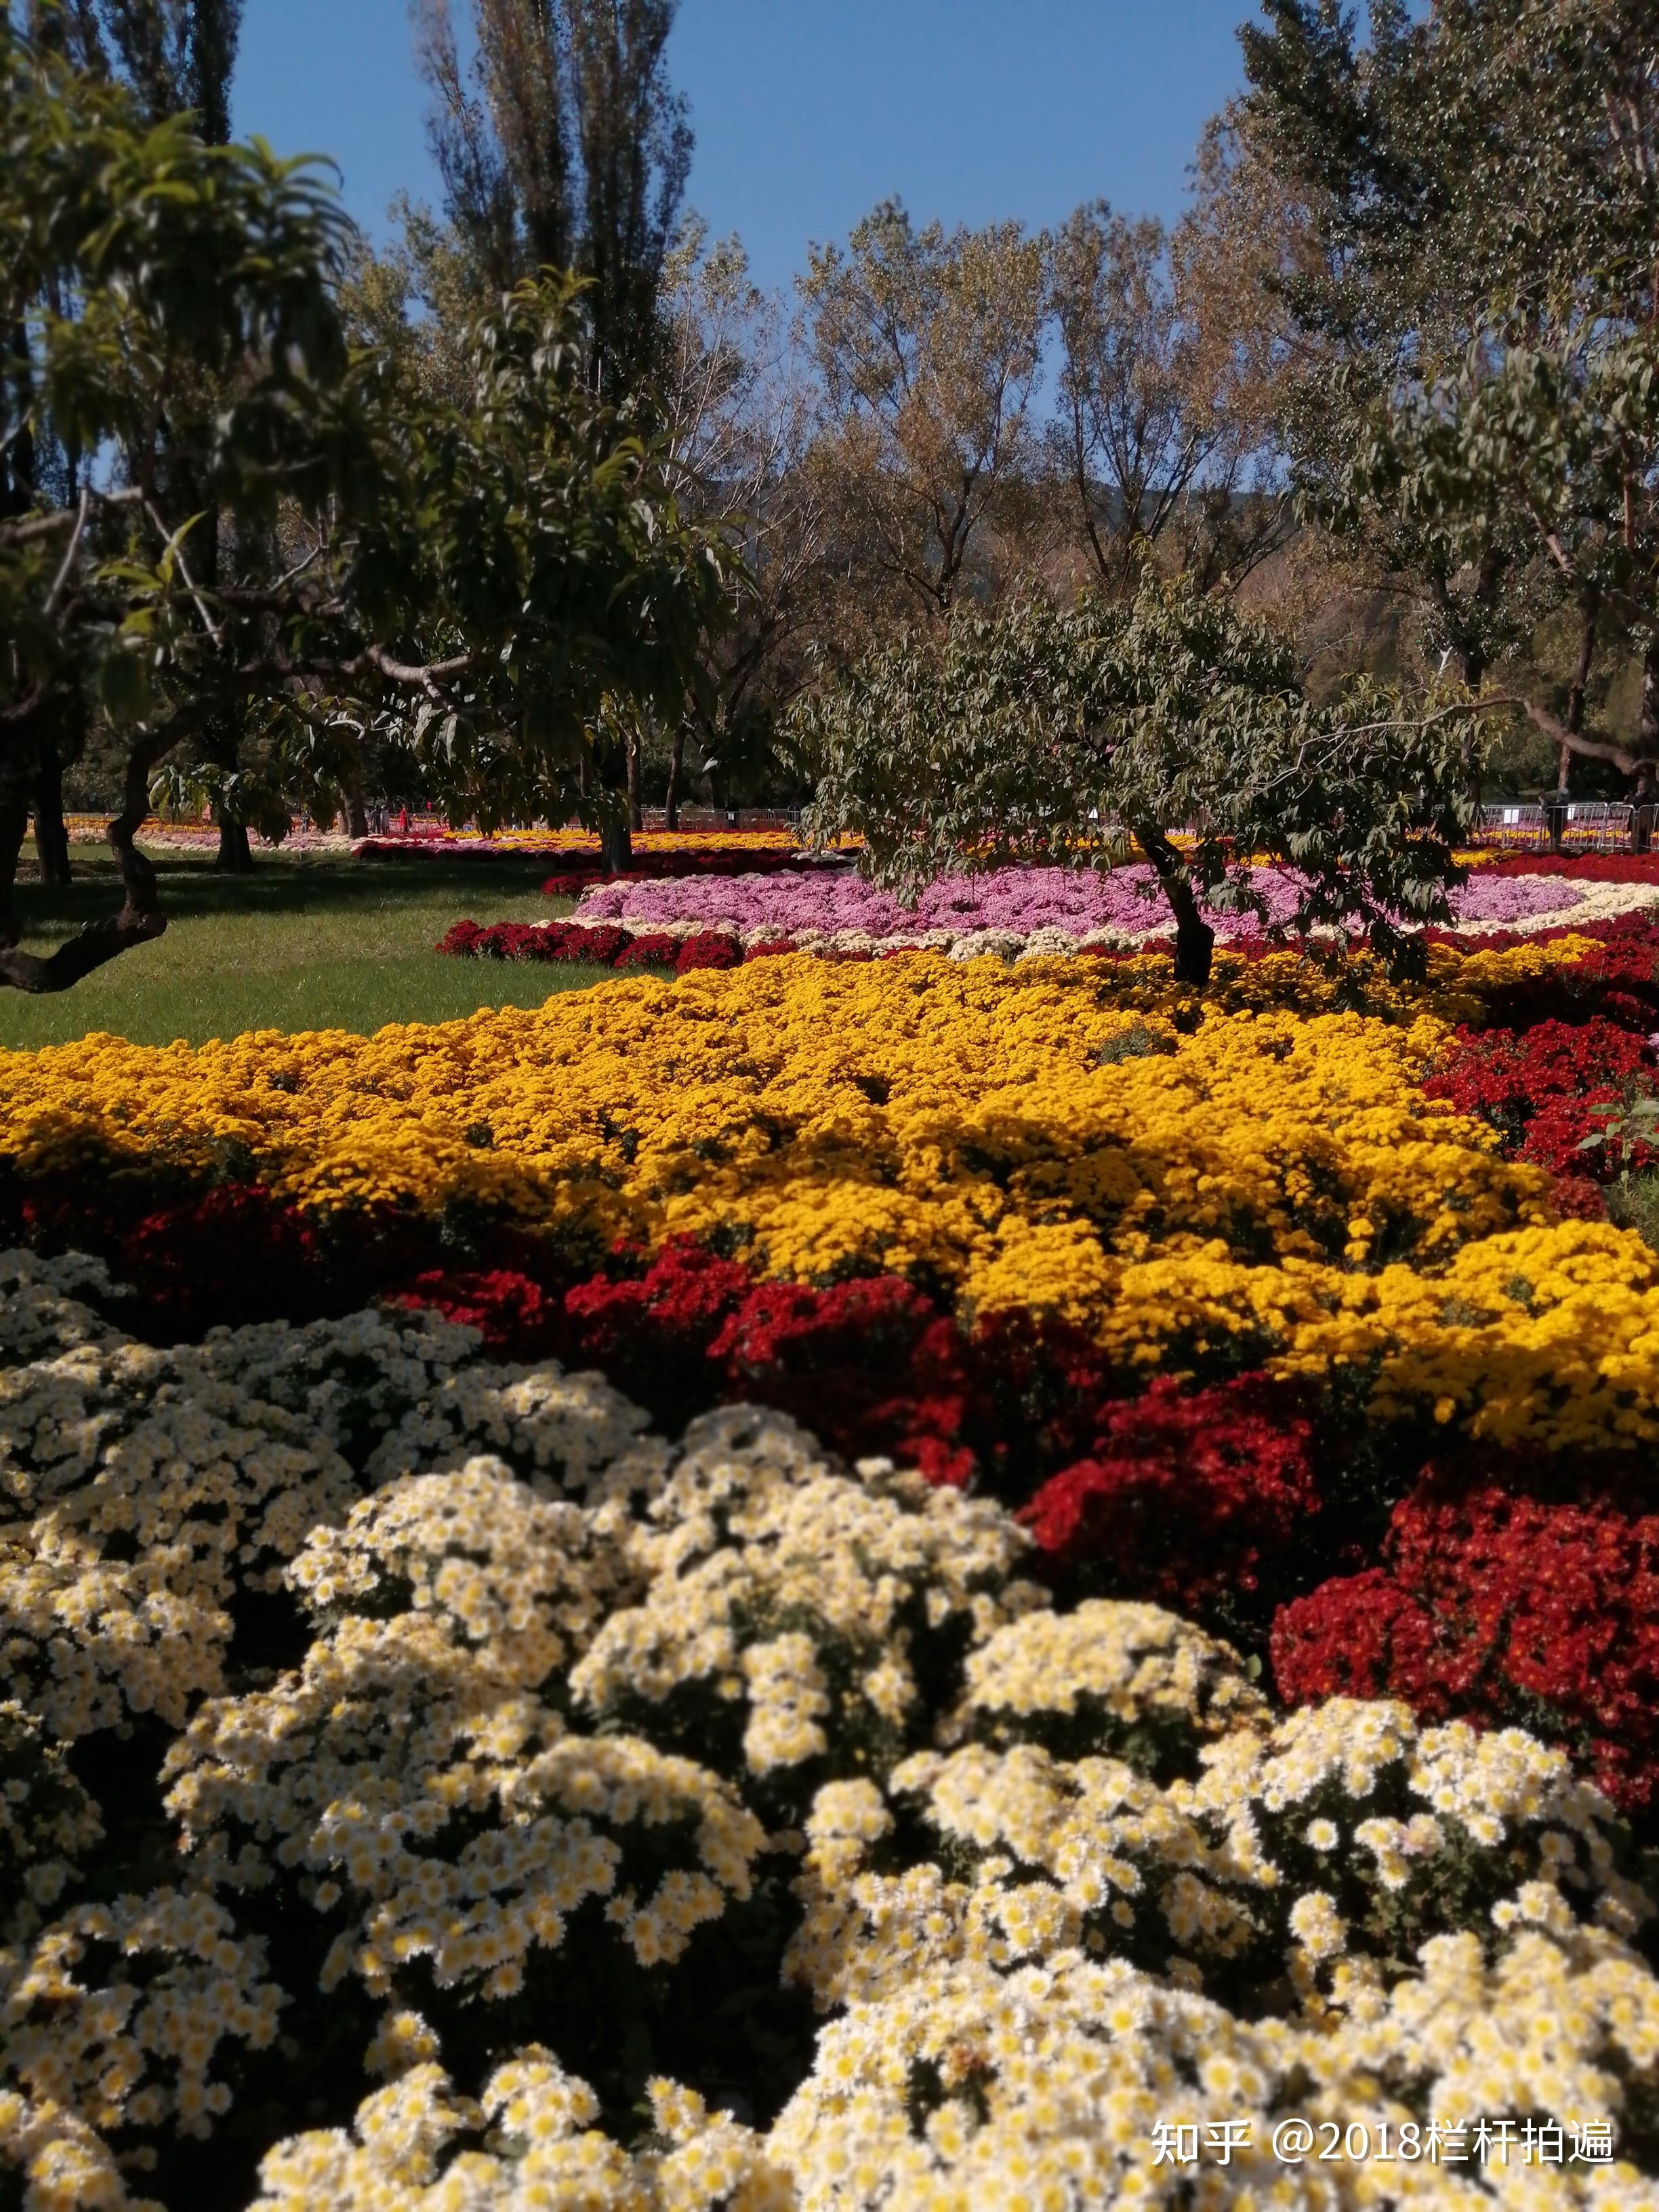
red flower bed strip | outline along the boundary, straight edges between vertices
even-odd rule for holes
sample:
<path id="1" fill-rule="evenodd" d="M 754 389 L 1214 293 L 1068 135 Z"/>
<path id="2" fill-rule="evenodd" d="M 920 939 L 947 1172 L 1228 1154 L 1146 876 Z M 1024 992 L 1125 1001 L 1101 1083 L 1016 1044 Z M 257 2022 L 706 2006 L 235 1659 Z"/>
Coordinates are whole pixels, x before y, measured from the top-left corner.
<path id="1" fill-rule="evenodd" d="M 1526 853 L 1483 858 L 1474 864 L 1474 872 L 1506 877 L 1534 876 L 1584 881 L 1625 883 L 1659 883 L 1659 851 L 1644 854 L 1589 853 L 1553 855 L 1547 853 Z"/>
<path id="2" fill-rule="evenodd" d="M 1272 1662 L 1280 1694 L 1291 1703 L 1340 1695 L 1402 1698 L 1424 1717 L 1525 1726 L 1572 1747 L 1616 1802 L 1632 1814 L 1651 1814 L 1659 1803 L 1659 1521 L 1651 1489 L 1633 1464 L 1604 1478 L 1543 1462 L 1532 1470 L 1534 1486 L 1511 1468 L 1503 1486 L 1430 1469 L 1418 1489 L 1395 1509 L 1379 1565 L 1325 1585 L 1282 1610 L 1272 1630 Z M 1563 1481 L 1578 1495 L 1562 1501 Z"/>
<path id="3" fill-rule="evenodd" d="M 1460 1113 L 1483 1118 L 1503 1135 L 1504 1155 L 1547 1167 L 1559 1175 L 1609 1183 L 1626 1170 L 1640 1171 L 1659 1166 L 1659 1149 L 1638 1133 L 1627 1137 L 1620 1123 L 1631 1101 L 1659 1096 L 1658 1056 L 1649 1042 L 1598 1015 L 1577 1025 L 1546 1019 L 1524 1030 L 1459 1029 L 1456 1046 L 1423 1084 L 1426 1096 L 1449 1101 Z"/>
<path id="4" fill-rule="evenodd" d="M 737 939 L 721 932 L 702 932 L 687 937 L 664 932 L 634 933 L 617 924 L 583 925 L 564 921 L 542 924 L 507 922 L 483 926 L 465 920 L 452 926 L 435 949 L 441 952 L 466 957 L 545 963 L 571 962 L 617 968 L 663 966 L 682 975 L 700 969 L 726 969 L 740 964 L 745 955 Z M 768 951 L 794 951 L 794 945 L 781 942 L 765 947 Z"/>

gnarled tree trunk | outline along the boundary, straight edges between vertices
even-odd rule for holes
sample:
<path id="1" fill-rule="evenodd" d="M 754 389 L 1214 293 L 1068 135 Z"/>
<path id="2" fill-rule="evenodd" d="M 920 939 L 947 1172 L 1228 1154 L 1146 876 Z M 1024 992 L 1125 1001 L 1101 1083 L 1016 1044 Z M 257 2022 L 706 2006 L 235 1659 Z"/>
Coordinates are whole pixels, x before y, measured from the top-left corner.
<path id="1" fill-rule="evenodd" d="M 28 809 L 20 795 L 0 789 L 0 951 L 9 950 L 17 945 L 21 931 L 13 902 L 17 866 L 28 821 Z"/>
<path id="2" fill-rule="evenodd" d="M 1215 937 L 1213 931 L 1203 918 L 1188 872 L 1177 850 L 1162 831 L 1148 821 L 1130 823 L 1131 833 L 1157 874 L 1176 922 L 1175 981 L 1202 988 L 1211 978 Z"/>
<path id="3" fill-rule="evenodd" d="M 149 811 L 149 784 L 154 768 L 189 727 L 185 715 L 135 744 L 127 760 L 122 812 L 109 824 L 108 836 L 124 884 L 125 900 L 119 914 L 88 925 L 44 957 L 17 949 L 15 923 L 0 926 L 0 939 L 9 926 L 13 933 L 0 953 L 0 983 L 37 995 L 63 991 L 134 945 L 159 938 L 167 930 L 154 869 L 136 844 L 137 835 Z M 16 797 L 0 802 L 0 888 L 9 893 L 27 809 Z"/>

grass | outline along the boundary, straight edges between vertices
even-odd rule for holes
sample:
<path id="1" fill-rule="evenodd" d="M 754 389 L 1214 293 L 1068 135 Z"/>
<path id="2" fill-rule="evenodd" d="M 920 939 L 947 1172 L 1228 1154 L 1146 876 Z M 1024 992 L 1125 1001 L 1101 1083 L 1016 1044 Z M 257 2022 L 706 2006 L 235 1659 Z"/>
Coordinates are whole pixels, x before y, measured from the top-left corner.
<path id="1" fill-rule="evenodd" d="M 154 854 L 169 927 L 162 939 L 131 950 L 62 994 L 39 997 L 0 990 L 0 1048 L 37 1048 L 105 1030 L 141 1043 L 198 1042 L 262 1028 L 295 1030 L 334 1028 L 369 1035 L 386 1024 L 449 1020 L 489 1005 L 539 1006 L 551 994 L 599 981 L 607 971 L 599 967 L 480 963 L 438 955 L 431 949 L 454 921 L 549 920 L 569 908 L 538 895 L 547 860 L 353 860 L 332 854 L 259 855 L 249 877 L 216 875 L 208 855 Z M 20 880 L 16 902 L 27 948 L 44 951 L 88 921 L 118 908 L 120 893 L 112 860 L 96 848 L 74 848 L 75 883 L 61 890 Z"/>

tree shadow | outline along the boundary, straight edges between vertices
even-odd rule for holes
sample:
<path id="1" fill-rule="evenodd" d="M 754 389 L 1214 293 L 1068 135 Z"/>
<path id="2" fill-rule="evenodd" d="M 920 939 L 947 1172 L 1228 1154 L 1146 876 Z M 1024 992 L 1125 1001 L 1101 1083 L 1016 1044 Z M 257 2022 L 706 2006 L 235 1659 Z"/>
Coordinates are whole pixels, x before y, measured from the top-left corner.
<path id="1" fill-rule="evenodd" d="M 164 911 L 173 919 L 246 915 L 324 915 L 372 907 L 423 906 L 447 897 L 459 905 L 468 900 L 526 897 L 535 893 L 553 865 L 547 854 L 513 859 L 353 859 L 332 854 L 259 856 L 249 875 L 221 874 L 206 858 L 152 853 Z M 113 859 L 76 848 L 74 854 L 75 879 L 64 887 L 19 878 L 14 902 L 26 933 L 73 930 L 107 914 L 121 895 Z"/>

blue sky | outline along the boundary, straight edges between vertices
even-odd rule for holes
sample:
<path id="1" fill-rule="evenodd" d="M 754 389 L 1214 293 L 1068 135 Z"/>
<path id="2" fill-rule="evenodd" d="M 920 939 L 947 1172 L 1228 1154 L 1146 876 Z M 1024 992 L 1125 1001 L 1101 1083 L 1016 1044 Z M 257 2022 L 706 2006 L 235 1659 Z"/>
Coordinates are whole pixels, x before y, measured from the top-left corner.
<path id="1" fill-rule="evenodd" d="M 718 235 L 738 231 L 762 283 L 784 285 L 804 264 L 807 240 L 840 239 L 878 198 L 896 191 L 917 219 L 975 223 L 1013 215 L 1039 227 L 1097 194 L 1127 210 L 1176 214 L 1185 192 L 1185 170 L 1203 121 L 1240 82 L 1236 28 L 1250 0 L 683 0 L 673 38 L 672 75 L 689 99 L 697 145 L 689 197 Z M 383 232 L 386 206 L 400 186 L 434 200 L 437 184 L 425 143 L 422 94 L 411 64 L 407 0 L 246 0 L 235 96 L 236 129 L 264 135 L 283 152 L 325 151 L 341 163 L 346 205 L 370 230 Z"/>

